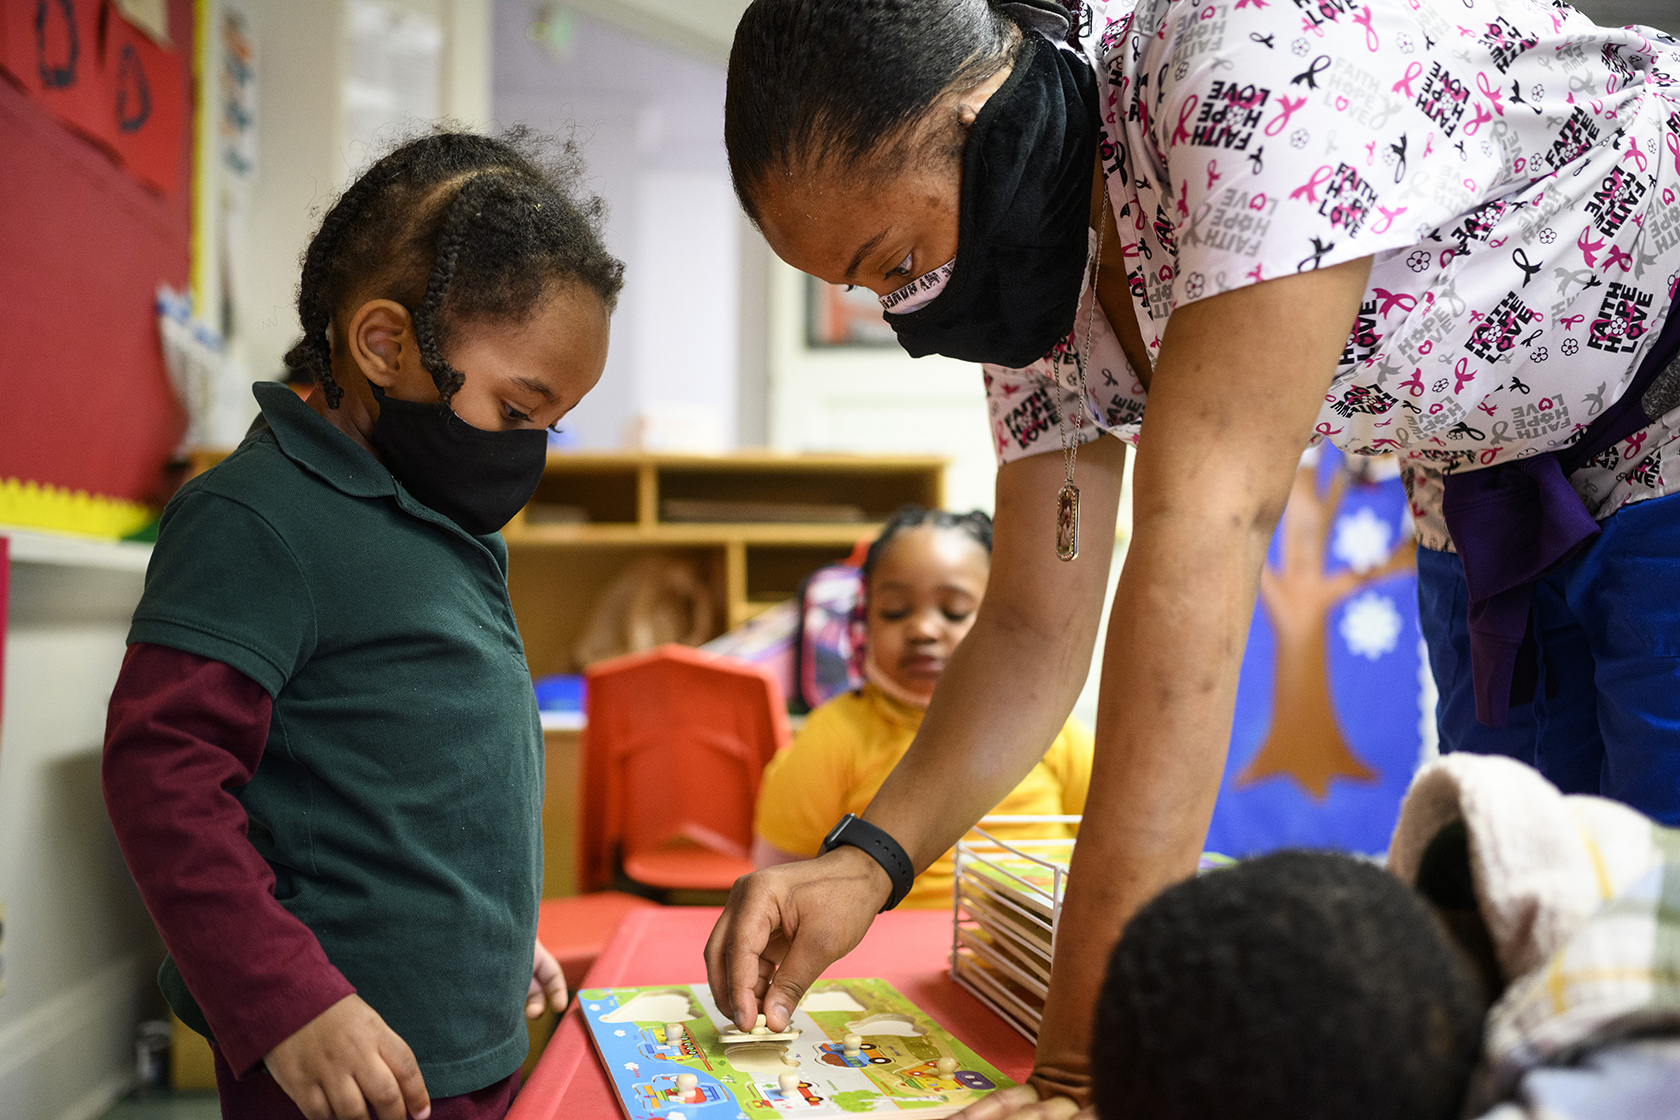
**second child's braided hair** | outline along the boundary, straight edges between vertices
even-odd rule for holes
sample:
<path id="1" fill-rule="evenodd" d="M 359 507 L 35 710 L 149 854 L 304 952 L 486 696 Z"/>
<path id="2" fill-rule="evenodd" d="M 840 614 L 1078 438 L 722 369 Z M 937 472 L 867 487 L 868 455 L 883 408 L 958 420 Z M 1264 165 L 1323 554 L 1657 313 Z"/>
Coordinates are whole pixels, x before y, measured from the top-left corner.
<path id="1" fill-rule="evenodd" d="M 880 559 L 891 540 L 903 531 L 916 528 L 954 529 L 964 533 L 990 553 L 992 548 L 993 529 L 992 520 L 985 512 L 978 510 L 960 514 L 945 510 L 931 510 L 916 504 L 906 504 L 892 515 L 867 550 L 862 569 L 865 594 Z"/>
<path id="2" fill-rule="evenodd" d="M 991 517 L 981 510 L 960 514 L 945 510 L 930 509 L 911 503 L 900 507 L 889 519 L 867 549 L 861 570 L 860 588 L 849 619 L 849 641 L 851 649 L 849 672 L 853 679 L 860 682 L 865 678 L 864 666 L 870 589 L 874 572 L 891 541 L 904 531 L 924 527 L 959 530 L 985 549 L 989 556 L 992 550 L 993 526 Z"/>
<path id="3" fill-rule="evenodd" d="M 442 356 L 450 332 L 470 321 L 523 322 L 558 284 L 578 284 L 598 295 L 610 313 L 623 284 L 623 264 L 607 251 L 602 234 L 605 202 L 581 188 L 584 167 L 573 143 L 548 143 L 530 130 L 516 129 L 498 138 L 446 130 L 408 141 L 373 164 L 343 193 L 327 213 L 305 252 L 297 304 L 304 337 L 285 355 L 288 368 L 307 371 L 321 387 L 329 406 L 337 409 L 344 393 L 331 372 L 331 320 L 353 299 L 389 298 L 407 308 L 412 318 L 420 357 L 446 405 L 463 383 L 463 375 Z"/>

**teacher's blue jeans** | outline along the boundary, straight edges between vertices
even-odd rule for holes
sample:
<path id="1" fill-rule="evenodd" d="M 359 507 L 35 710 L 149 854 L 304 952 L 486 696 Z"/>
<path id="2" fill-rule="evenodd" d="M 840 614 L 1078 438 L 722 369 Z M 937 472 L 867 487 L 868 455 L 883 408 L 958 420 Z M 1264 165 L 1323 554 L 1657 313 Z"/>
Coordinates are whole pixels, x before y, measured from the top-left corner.
<path id="1" fill-rule="evenodd" d="M 1533 703 L 1511 706 L 1507 727 L 1495 730 L 1476 721 L 1466 614 L 1468 590 L 1457 554 L 1418 549 L 1419 615 L 1439 696 L 1437 720 L 1441 750 L 1505 755 L 1534 766 L 1564 792 L 1598 794 L 1620 801 L 1667 825 L 1680 825 L 1680 493 L 1624 507 L 1602 523 L 1602 534 L 1581 553 L 1536 582 L 1531 620 L 1541 657 L 1540 678 Z"/>

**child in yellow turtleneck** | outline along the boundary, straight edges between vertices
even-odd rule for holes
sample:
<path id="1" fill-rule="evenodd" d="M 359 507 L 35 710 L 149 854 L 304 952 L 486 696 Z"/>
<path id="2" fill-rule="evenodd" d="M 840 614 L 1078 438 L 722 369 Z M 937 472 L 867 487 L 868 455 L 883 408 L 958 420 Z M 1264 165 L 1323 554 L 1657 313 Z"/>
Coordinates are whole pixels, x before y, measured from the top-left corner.
<path id="1" fill-rule="evenodd" d="M 971 627 L 989 578 L 992 521 L 981 511 L 962 516 L 910 506 L 896 514 L 869 549 L 864 566 L 866 685 L 818 707 L 789 747 L 774 758 L 764 773 L 756 809 L 754 858 L 759 867 L 815 856 L 828 831 L 848 812 L 861 814 L 909 746 L 949 657 Z M 1080 814 L 1084 809 L 1092 760 L 1092 736 L 1077 720 L 1070 718 L 1028 775 L 991 812 L 1015 815 Z M 951 905 L 952 858 L 948 852 L 919 875 L 902 906 L 945 907 Z M 1055 824 L 986 826 L 1004 839 L 1072 836 L 1071 827 Z"/>

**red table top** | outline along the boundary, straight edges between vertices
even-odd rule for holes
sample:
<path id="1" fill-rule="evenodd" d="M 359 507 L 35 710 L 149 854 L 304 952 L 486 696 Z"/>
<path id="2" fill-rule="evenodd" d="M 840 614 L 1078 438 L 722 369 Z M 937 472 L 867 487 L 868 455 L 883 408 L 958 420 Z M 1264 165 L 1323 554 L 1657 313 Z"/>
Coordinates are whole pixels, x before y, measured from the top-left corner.
<path id="1" fill-rule="evenodd" d="M 947 970 L 951 939 L 951 918 L 949 910 L 895 911 L 879 916 L 860 945 L 822 974 L 826 977 L 885 978 L 947 1030 L 1008 1077 L 1020 1083 L 1029 1075 L 1034 1057 L 1031 1043 L 949 978 Z M 665 907 L 631 912 L 585 978 L 584 988 L 705 982 L 704 944 L 720 912 L 715 908 Z M 597 1057 L 579 1008 L 574 1004 L 563 1019 L 509 1113 L 508 1120 L 616 1120 L 623 1115 L 615 1093 Z"/>

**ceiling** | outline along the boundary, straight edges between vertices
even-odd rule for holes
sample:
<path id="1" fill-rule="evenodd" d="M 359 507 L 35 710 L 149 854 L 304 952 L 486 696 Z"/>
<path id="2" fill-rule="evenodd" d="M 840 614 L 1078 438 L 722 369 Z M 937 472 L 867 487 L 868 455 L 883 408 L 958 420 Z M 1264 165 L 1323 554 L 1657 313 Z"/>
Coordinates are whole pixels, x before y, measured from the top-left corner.
<path id="1" fill-rule="evenodd" d="M 734 29 L 750 0 L 564 0 L 564 5 L 576 11 L 614 24 L 628 32 L 719 66 L 726 63 Z M 1680 32 L 1680 19 L 1676 18 L 1674 0 L 1581 0 L 1575 5 L 1597 21 L 1616 27 L 1626 23 L 1651 23 L 1671 33 Z"/>
<path id="2" fill-rule="evenodd" d="M 616 25 L 633 34 L 718 65 L 726 63 L 735 28 L 750 0 L 566 0 L 565 5 L 575 11 Z"/>

